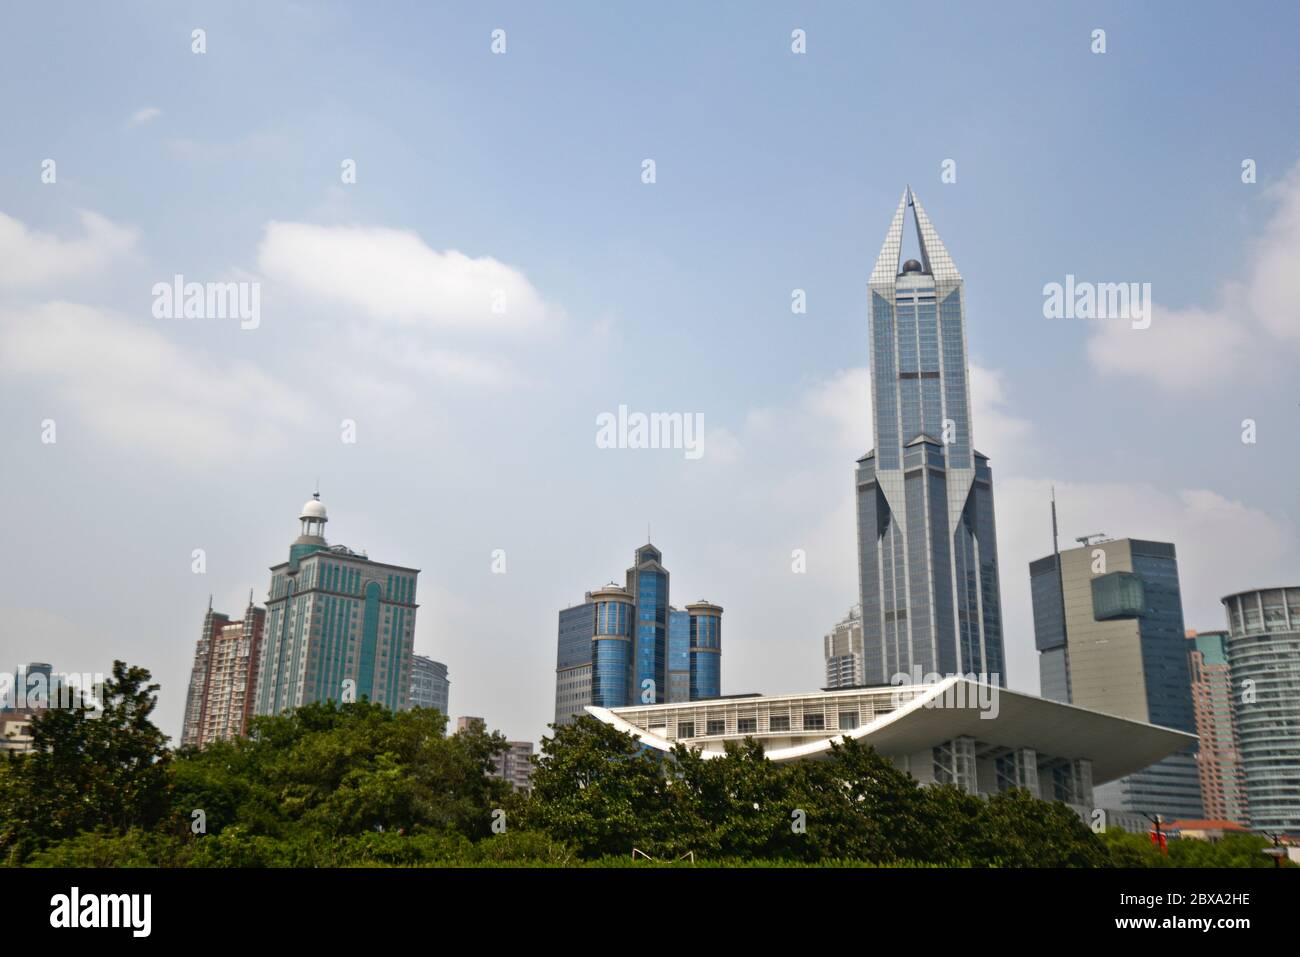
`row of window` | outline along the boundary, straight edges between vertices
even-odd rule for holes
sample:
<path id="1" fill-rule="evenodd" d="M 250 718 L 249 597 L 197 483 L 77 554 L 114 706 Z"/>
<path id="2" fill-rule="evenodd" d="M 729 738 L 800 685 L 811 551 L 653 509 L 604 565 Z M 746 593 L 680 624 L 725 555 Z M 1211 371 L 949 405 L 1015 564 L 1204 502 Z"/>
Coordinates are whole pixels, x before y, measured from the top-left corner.
<path id="1" fill-rule="evenodd" d="M 802 718 L 802 731 L 826 731 L 825 715 L 821 713 L 805 713 Z M 791 719 L 789 715 L 771 715 L 768 722 L 768 730 L 772 733 L 791 731 Z M 737 721 L 736 733 L 740 735 L 752 735 L 758 733 L 758 717 L 739 717 Z M 842 711 L 838 713 L 839 721 L 839 729 L 843 731 L 851 730 L 859 726 L 859 713 L 855 711 Z M 705 723 L 705 736 L 721 736 L 727 733 L 725 719 L 708 719 Z M 677 738 L 690 738 L 696 736 L 696 723 L 692 721 L 682 721 L 677 724 Z"/>

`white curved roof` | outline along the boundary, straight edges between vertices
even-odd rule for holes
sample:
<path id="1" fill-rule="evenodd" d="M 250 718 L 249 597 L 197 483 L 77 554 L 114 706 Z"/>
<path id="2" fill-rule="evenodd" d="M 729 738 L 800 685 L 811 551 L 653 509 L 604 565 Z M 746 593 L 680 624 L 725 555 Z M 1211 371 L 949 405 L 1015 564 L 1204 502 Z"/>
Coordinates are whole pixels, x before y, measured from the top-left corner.
<path id="1" fill-rule="evenodd" d="M 666 751 L 678 743 L 703 748 L 705 758 L 721 757 L 718 738 L 669 740 L 648 730 L 659 723 L 657 711 L 781 704 L 782 699 L 825 698 L 828 706 L 845 695 L 878 694 L 905 698 L 900 706 L 859 727 L 816 736 L 800 744 L 766 749 L 767 758 L 776 762 L 824 757 L 831 750 L 831 742 L 853 737 L 874 746 L 883 755 L 911 754 L 960 736 L 969 736 L 991 745 L 1029 749 L 1061 758 L 1086 758 L 1092 762 L 1094 785 L 1138 771 L 1196 742 L 1195 735 L 1002 688 L 996 689 L 997 712 L 994 717 L 978 708 L 944 706 L 949 700 L 978 701 L 981 686 L 987 695 L 993 688 L 956 675 L 932 685 L 824 692 L 816 695 L 719 699 L 614 709 L 589 706 L 585 709 L 595 717 L 634 736 L 650 747 Z M 751 734 L 761 743 L 766 738 L 791 739 L 789 732 Z M 728 734 L 723 738 L 740 741 L 746 735 Z"/>

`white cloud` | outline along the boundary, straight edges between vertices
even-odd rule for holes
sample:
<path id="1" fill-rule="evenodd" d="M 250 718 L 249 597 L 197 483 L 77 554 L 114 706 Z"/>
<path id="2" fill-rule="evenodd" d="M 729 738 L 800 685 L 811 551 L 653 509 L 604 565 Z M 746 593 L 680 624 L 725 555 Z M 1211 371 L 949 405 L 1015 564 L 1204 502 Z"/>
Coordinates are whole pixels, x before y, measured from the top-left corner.
<path id="1" fill-rule="evenodd" d="M 1088 355 L 1097 369 L 1104 374 L 1129 375 L 1147 379 L 1169 392 L 1190 392 L 1204 390 L 1208 381 L 1230 380 L 1246 368 L 1249 358 L 1247 347 L 1251 337 L 1245 322 L 1220 311 L 1163 309 L 1157 305 L 1153 307 L 1151 325 L 1145 329 L 1135 329 L 1125 321 L 1102 321 L 1087 344 Z"/>
<path id="2" fill-rule="evenodd" d="M 523 380 L 506 361 L 492 357 L 479 357 L 452 350 L 426 346 L 413 339 L 394 339 L 386 336 L 383 341 L 359 337 L 358 348 L 368 348 L 377 356 L 399 367 L 418 374 L 425 379 L 441 384 L 496 388 L 521 384 Z"/>
<path id="3" fill-rule="evenodd" d="M 415 232 L 378 227 L 328 226 L 286 222 L 268 223 L 259 252 L 259 266 L 266 275 L 313 297 L 332 299 L 363 310 L 371 319 L 451 329 L 511 329 L 540 323 L 554 314 L 523 273 L 491 257 L 472 258 L 454 250 L 433 251 Z"/>
<path id="4" fill-rule="evenodd" d="M 222 367 L 193 357 L 189 352 L 146 326 L 83 304 L 54 302 L 26 309 L 0 312 L 0 367 L 7 375 L 36 377 L 49 388 L 56 411 L 62 403 L 102 439 L 134 452 L 143 450 L 187 466 L 207 465 L 230 457 L 247 459 L 251 452 L 271 447 L 283 439 L 288 429 L 306 422 L 308 405 L 300 395 L 249 364 L 239 360 Z M 69 434 L 66 426 L 60 427 L 60 438 Z"/>
<path id="5" fill-rule="evenodd" d="M 1097 320 L 1086 350 L 1095 368 L 1104 375 L 1127 375 L 1145 378 L 1169 392 L 1197 392 L 1214 383 L 1227 384 L 1238 378 L 1261 375 L 1268 367 L 1273 342 L 1300 347 L 1300 221 L 1300 164 L 1265 194 L 1277 204 L 1259 239 L 1251 244 L 1250 271 L 1245 281 L 1225 280 L 1219 288 L 1216 304 L 1210 307 L 1164 308 L 1154 305 L 1149 328 L 1136 329 L 1127 321 Z"/>
<path id="6" fill-rule="evenodd" d="M 135 127 L 143 125 L 155 119 L 160 116 L 162 111 L 158 108 L 154 107 L 146 107 L 134 113 L 128 122 L 128 127 Z"/>
<path id="7" fill-rule="evenodd" d="M 137 237 L 137 230 L 115 224 L 97 213 L 83 209 L 79 214 L 85 236 L 66 240 L 47 233 L 29 231 L 21 221 L 0 212 L 0 288 L 10 287 L 33 286 L 56 280 L 69 280 L 85 274 L 101 271 L 113 260 L 133 250 Z"/>

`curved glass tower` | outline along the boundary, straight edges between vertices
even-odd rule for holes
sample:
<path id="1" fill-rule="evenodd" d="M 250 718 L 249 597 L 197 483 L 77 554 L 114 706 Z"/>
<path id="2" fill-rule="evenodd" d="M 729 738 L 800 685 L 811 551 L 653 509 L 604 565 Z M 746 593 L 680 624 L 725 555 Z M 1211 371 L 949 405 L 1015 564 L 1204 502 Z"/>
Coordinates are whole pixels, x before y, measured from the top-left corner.
<path id="1" fill-rule="evenodd" d="M 721 623 L 722 607 L 706 601 L 701 601 L 687 606 L 689 617 L 690 641 L 689 651 L 690 661 L 690 700 L 702 700 L 720 697 Z"/>
<path id="2" fill-rule="evenodd" d="M 962 278 L 916 196 L 907 188 L 901 198 L 869 282 L 869 331 L 875 448 L 859 460 L 857 474 L 859 561 L 865 682 L 888 683 L 898 674 L 978 674 L 995 684 L 1006 684 L 991 477 L 987 459 L 972 446 Z M 911 208 L 922 259 L 900 263 L 905 214 Z"/>
<path id="3" fill-rule="evenodd" d="M 1234 690 L 1234 710 L 1251 825 L 1256 830 L 1300 837 L 1300 586 L 1240 592 L 1223 598 L 1229 629 L 1227 653 Z"/>
<path id="4" fill-rule="evenodd" d="M 625 589 L 612 584 L 590 593 L 590 600 L 595 603 L 595 631 L 592 637 L 591 652 L 591 704 L 603 707 L 619 707 L 629 705 L 629 671 L 632 658 L 632 627 L 635 616 L 635 605 Z"/>

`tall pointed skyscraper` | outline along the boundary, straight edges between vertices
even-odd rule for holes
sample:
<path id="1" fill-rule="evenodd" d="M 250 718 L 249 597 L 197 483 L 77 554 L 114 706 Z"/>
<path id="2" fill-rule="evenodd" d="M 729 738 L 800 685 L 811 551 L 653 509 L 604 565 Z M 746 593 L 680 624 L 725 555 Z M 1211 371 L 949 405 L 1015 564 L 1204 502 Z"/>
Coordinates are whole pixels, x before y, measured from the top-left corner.
<path id="1" fill-rule="evenodd" d="M 979 674 L 1005 685 L 1002 625 L 991 476 L 987 458 L 972 447 L 962 278 L 917 197 L 907 188 L 900 201 L 869 282 L 869 329 L 875 448 L 859 460 L 857 474 L 859 561 L 865 682 L 889 682 L 899 673 Z M 905 214 L 910 207 L 922 258 L 900 264 Z"/>

